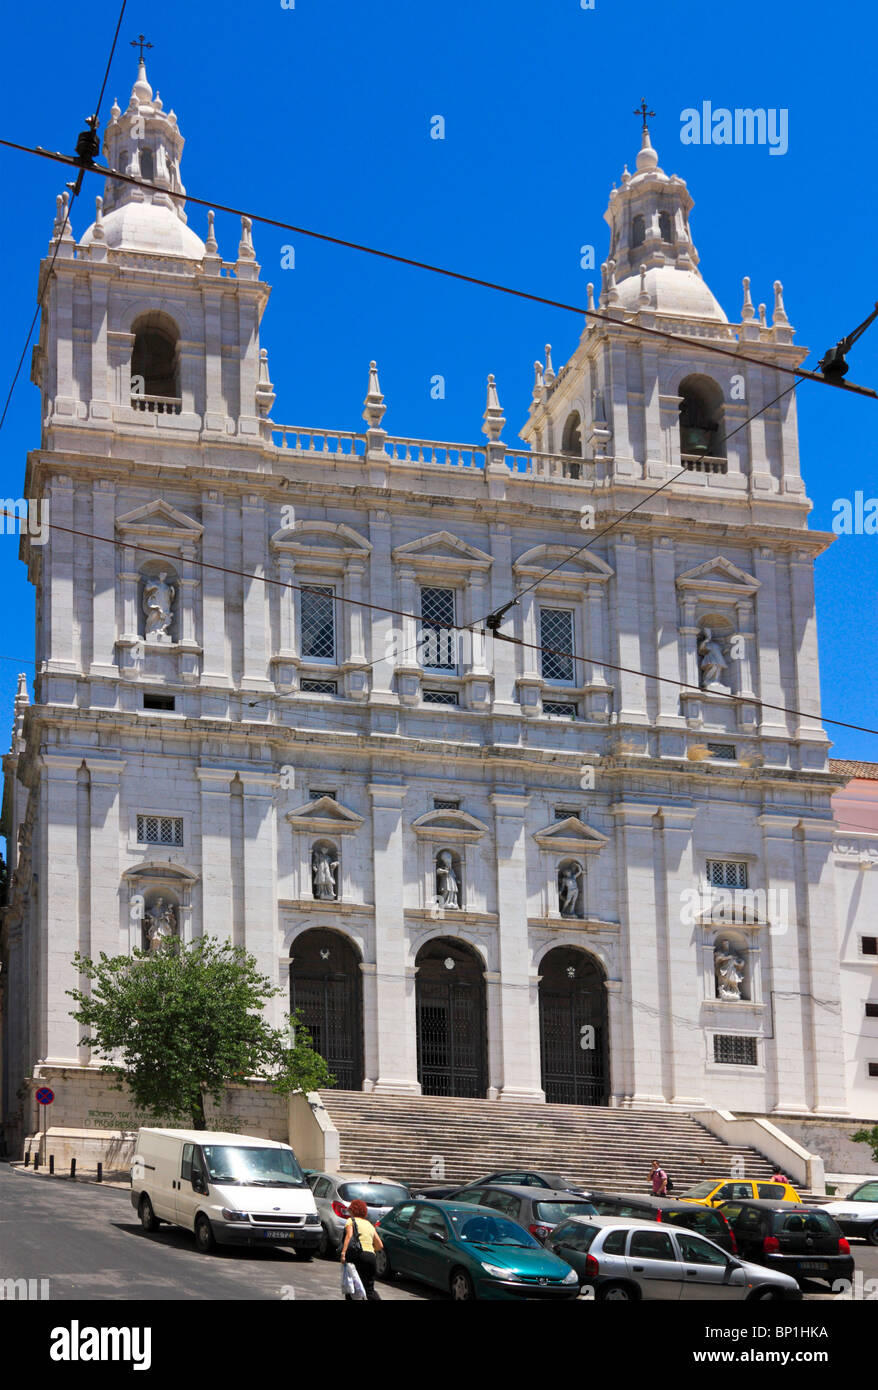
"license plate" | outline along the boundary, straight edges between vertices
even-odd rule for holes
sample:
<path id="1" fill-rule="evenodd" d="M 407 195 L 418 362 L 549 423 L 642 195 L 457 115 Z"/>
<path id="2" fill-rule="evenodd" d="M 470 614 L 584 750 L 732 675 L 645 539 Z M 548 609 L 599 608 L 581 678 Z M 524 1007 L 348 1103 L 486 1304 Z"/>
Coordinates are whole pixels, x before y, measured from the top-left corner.
<path id="1" fill-rule="evenodd" d="M 266 1230 L 264 1233 L 265 1237 L 274 1240 L 281 1240 L 292 1239 L 294 1234 L 292 1230 L 283 1229 L 285 1230 Z"/>
<path id="2" fill-rule="evenodd" d="M 827 1268 L 826 1264 L 821 1262 L 807 1261 L 800 1261 L 800 1268 L 803 1270 L 826 1272 Z"/>

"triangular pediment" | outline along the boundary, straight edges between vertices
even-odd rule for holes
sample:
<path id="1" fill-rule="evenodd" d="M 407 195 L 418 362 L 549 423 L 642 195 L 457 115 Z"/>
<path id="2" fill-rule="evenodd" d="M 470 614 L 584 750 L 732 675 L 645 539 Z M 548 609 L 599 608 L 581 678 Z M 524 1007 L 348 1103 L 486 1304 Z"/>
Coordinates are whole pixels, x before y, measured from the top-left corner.
<path id="1" fill-rule="evenodd" d="M 600 850 L 608 841 L 608 837 L 588 825 L 577 816 L 569 816 L 564 819 L 553 822 L 534 833 L 534 838 L 543 849 L 586 852 Z"/>
<path id="2" fill-rule="evenodd" d="M 546 543 L 535 547 L 526 552 L 513 563 L 513 572 L 538 578 L 552 571 L 552 580 L 578 582 L 607 582 L 615 572 L 602 558 L 588 551 L 571 555 L 571 546 Z"/>
<path id="3" fill-rule="evenodd" d="M 326 833 L 343 833 L 355 831 L 363 824 L 363 817 L 330 797 L 322 796 L 286 813 L 286 821 L 300 829 L 309 829 Z"/>
<path id="4" fill-rule="evenodd" d="M 157 500 L 117 517 L 116 522 L 117 531 L 154 535 L 164 534 L 175 539 L 199 539 L 204 528 L 193 518 L 161 499 Z"/>
<path id="5" fill-rule="evenodd" d="M 477 840 L 488 832 L 488 826 L 472 815 L 464 811 L 448 808 L 428 812 L 414 821 L 412 827 L 417 835 L 426 839 L 443 840 Z"/>
<path id="6" fill-rule="evenodd" d="M 346 524 L 314 521 L 303 521 L 275 532 L 271 539 L 271 544 L 274 548 L 312 555 L 349 556 L 359 554 L 367 556 L 372 548 L 371 542 Z"/>
<path id="7" fill-rule="evenodd" d="M 464 565 L 471 568 L 488 568 L 492 562 L 492 557 L 476 547 L 447 531 L 443 530 L 411 542 L 395 547 L 392 553 L 395 561 L 425 564 L 430 563 Z"/>
<path id="8" fill-rule="evenodd" d="M 716 556 L 696 567 L 681 574 L 676 580 L 677 588 L 708 592 L 751 594 L 759 588 L 759 580 L 723 556 Z"/>

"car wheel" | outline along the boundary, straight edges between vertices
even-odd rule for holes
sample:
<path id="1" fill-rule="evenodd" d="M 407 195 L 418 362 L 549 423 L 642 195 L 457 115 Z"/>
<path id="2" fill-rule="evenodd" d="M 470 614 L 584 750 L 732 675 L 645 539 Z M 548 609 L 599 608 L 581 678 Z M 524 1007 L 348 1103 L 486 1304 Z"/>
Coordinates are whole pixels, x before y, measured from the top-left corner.
<path id="1" fill-rule="evenodd" d="M 878 1222 L 872 1224 L 866 1233 L 866 1239 L 867 1243 L 874 1246 L 878 1246 Z"/>
<path id="2" fill-rule="evenodd" d="M 376 1252 L 376 1275 L 383 1280 L 390 1281 L 396 1277 L 395 1272 L 392 1268 L 385 1247 Z"/>
<path id="3" fill-rule="evenodd" d="M 195 1240 L 197 1248 L 201 1253 L 208 1254 L 215 1250 L 216 1243 L 210 1221 L 205 1216 L 201 1215 L 196 1219 L 195 1228 Z"/>
<path id="4" fill-rule="evenodd" d="M 768 1287 L 754 1289 L 748 1297 L 747 1301 L 777 1301 L 782 1298 L 782 1294 L 780 1290 Z"/>
<path id="5" fill-rule="evenodd" d="M 595 1291 L 595 1298 L 599 1301 L 635 1301 L 639 1300 L 639 1295 L 631 1285 L 614 1283 L 599 1286 Z"/>
<path id="6" fill-rule="evenodd" d="M 452 1300 L 457 1301 L 469 1301 L 475 1299 L 475 1290 L 470 1276 L 462 1269 L 455 1269 L 452 1274 L 450 1282 L 450 1289 Z"/>
<path id="7" fill-rule="evenodd" d="M 330 1253 L 330 1245 L 328 1233 L 325 1226 L 321 1226 L 321 1233 L 317 1248 L 317 1253 L 324 1258 L 328 1258 Z"/>
<path id="8" fill-rule="evenodd" d="M 147 1232 L 153 1232 L 158 1230 L 160 1223 L 155 1216 L 150 1199 L 146 1195 L 142 1195 L 138 1209 L 139 1217 L 143 1230 Z"/>

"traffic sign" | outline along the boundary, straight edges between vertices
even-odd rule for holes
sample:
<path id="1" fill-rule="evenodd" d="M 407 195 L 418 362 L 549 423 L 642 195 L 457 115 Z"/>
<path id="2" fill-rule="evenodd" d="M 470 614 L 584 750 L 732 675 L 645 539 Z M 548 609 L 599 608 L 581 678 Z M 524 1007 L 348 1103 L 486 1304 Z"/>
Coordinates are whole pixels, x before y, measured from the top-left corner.
<path id="1" fill-rule="evenodd" d="M 36 1091 L 36 1100 L 41 1105 L 50 1105 L 55 1099 L 54 1093 L 49 1087 L 42 1087 Z"/>

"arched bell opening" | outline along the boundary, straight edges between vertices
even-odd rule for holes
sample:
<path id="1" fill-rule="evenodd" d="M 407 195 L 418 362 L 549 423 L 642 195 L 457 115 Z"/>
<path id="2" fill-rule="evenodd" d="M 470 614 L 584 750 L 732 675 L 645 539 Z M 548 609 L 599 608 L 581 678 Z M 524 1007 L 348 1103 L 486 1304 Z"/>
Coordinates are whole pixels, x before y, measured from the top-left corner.
<path id="1" fill-rule="evenodd" d="M 723 417 L 723 397 L 721 388 L 713 379 L 700 375 L 693 375 L 681 381 L 678 391 L 681 398 L 679 418 L 681 455 L 685 458 L 705 458 L 724 459 L 726 455 L 725 435 Z"/>

